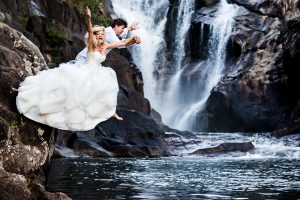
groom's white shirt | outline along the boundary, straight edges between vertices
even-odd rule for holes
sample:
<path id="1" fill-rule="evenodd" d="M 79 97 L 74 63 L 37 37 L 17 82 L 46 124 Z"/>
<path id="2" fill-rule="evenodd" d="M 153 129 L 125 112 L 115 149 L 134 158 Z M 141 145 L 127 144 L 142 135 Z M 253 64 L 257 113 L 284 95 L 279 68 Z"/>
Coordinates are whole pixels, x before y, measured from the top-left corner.
<path id="1" fill-rule="evenodd" d="M 120 42 L 121 40 L 117 36 L 111 26 L 110 26 L 106 28 L 105 27 L 106 38 L 106 42 L 111 43 Z M 75 59 L 77 61 L 84 63 L 86 61 L 87 53 L 87 47 L 86 47 L 79 53 L 78 53 Z M 123 33 L 121 34 L 120 38 L 122 38 L 122 40 L 126 38 L 128 33 L 128 29 L 126 28 L 125 28 Z M 106 50 L 106 55 L 109 51 L 110 50 Z M 125 48 L 125 46 L 121 47 L 118 48 Z"/>

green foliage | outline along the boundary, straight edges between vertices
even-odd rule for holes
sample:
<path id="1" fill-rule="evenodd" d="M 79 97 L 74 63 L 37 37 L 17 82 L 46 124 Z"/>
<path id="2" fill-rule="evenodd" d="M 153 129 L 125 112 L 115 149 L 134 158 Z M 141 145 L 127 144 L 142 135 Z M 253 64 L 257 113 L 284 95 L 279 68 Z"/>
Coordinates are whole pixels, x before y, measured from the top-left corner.
<path id="1" fill-rule="evenodd" d="M 12 121 L 14 122 L 9 123 L 9 126 L 8 127 L 10 132 L 15 133 L 17 133 L 19 129 L 18 124 L 19 123 Z"/>
<path id="2" fill-rule="evenodd" d="M 103 0 L 92 0 L 94 1 L 88 0 L 73 0 L 74 3 L 78 8 L 82 14 L 85 14 L 85 9 L 87 5 L 90 8 L 92 15 L 93 24 L 97 25 L 108 26 L 111 24 L 112 20 L 108 13 L 108 10 L 105 3 L 103 3 Z"/>
<path id="3" fill-rule="evenodd" d="M 19 129 L 21 125 L 14 121 L 13 121 L 8 124 L 8 132 L 10 133 L 12 142 L 14 144 L 18 143 L 23 140 L 24 136 L 24 135 L 21 131 L 20 133 L 20 129 Z"/>
<path id="4" fill-rule="evenodd" d="M 64 40 L 65 40 L 65 39 L 64 35 L 60 32 L 53 26 L 49 28 L 47 32 L 47 36 L 46 41 L 51 47 L 58 47 L 62 45 Z"/>
<path id="5" fill-rule="evenodd" d="M 23 16 L 19 18 L 21 18 L 21 21 L 23 25 L 27 25 L 29 20 L 29 17 L 27 16 Z"/>
<path id="6" fill-rule="evenodd" d="M 53 59 L 53 61 L 57 66 L 62 60 L 61 54 L 63 43 L 64 45 L 64 40 L 66 39 L 62 33 L 57 30 L 54 26 L 53 26 L 48 29 L 46 37 L 46 42 L 49 46 L 50 47 L 46 50 L 49 52 Z"/>

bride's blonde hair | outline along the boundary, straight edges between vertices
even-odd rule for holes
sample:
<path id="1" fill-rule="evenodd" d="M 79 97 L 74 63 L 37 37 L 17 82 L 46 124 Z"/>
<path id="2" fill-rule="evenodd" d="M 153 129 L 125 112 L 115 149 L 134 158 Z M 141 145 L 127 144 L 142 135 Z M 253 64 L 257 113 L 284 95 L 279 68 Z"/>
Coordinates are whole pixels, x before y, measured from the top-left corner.
<path id="1" fill-rule="evenodd" d="M 95 45 L 96 47 L 98 43 L 104 43 L 105 41 L 106 36 L 105 32 L 105 28 L 106 27 L 102 26 L 95 25 L 92 29 L 94 39 L 93 37 L 93 39 L 95 43 Z M 96 37 L 95 37 L 94 33 L 99 32 L 97 31 L 102 31 L 104 32 L 104 36 L 102 41 L 97 41 Z M 84 37 L 84 41 L 87 47 L 88 45 L 89 47 L 88 37 L 89 39 L 89 33 L 87 32 Z"/>

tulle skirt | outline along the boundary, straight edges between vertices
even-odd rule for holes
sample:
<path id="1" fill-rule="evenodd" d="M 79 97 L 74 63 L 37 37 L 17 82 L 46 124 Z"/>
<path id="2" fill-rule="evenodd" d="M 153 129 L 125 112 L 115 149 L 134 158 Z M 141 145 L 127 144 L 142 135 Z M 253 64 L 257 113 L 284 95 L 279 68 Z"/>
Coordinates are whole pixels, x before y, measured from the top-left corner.
<path id="1" fill-rule="evenodd" d="M 16 101 L 17 107 L 20 113 L 33 120 L 62 130 L 81 131 L 93 129 L 99 123 L 108 119 L 115 113 L 116 109 L 118 88 L 118 84 L 115 72 L 110 68 L 99 65 L 83 64 L 67 64 L 62 64 L 57 68 L 41 71 L 37 75 L 27 77 L 20 85 Z"/>

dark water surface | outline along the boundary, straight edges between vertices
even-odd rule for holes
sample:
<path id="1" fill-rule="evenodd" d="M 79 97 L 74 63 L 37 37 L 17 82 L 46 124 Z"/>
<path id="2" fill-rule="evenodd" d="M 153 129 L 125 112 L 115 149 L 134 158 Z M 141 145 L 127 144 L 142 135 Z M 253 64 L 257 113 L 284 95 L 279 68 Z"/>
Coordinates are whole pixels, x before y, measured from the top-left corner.
<path id="1" fill-rule="evenodd" d="M 300 199 L 300 159 L 267 158 L 255 159 L 225 158 L 227 159 L 215 158 L 191 157 L 170 157 L 172 158 L 149 159 L 81 159 L 53 159 L 48 182 L 48 190 L 53 192 L 60 191 L 66 193 L 74 199 L 164 199 Z"/>

